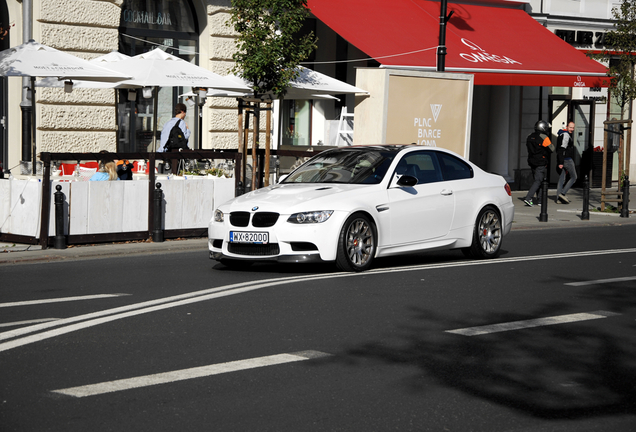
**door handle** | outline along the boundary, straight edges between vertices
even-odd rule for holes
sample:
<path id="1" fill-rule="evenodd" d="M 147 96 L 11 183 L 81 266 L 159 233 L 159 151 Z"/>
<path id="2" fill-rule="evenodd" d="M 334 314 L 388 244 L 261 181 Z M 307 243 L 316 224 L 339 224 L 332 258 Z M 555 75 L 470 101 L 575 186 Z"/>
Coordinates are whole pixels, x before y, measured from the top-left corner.
<path id="1" fill-rule="evenodd" d="M 449 196 L 453 194 L 453 191 L 452 190 L 444 189 L 439 193 L 442 195 Z"/>

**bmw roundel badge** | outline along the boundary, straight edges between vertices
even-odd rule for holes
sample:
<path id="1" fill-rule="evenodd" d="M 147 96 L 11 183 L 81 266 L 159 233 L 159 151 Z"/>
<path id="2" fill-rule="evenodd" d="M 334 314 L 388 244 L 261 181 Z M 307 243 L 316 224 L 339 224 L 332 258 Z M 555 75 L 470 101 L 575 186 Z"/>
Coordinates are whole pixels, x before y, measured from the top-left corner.
<path id="1" fill-rule="evenodd" d="M 256 206 L 252 208 L 252 211 L 255 211 L 259 209 L 259 208 L 260 207 Z"/>

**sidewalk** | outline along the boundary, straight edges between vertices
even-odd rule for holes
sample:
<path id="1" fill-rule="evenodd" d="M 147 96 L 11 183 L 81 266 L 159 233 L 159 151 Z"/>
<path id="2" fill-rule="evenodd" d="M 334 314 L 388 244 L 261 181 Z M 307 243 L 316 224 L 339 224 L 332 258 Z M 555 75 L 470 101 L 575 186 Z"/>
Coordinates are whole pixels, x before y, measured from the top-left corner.
<path id="1" fill-rule="evenodd" d="M 570 189 L 567 196 L 571 203 L 567 204 L 555 204 L 556 189 L 549 189 L 548 194 L 547 222 L 539 222 L 539 216 L 542 210 L 540 205 L 529 207 L 522 201 L 528 191 L 516 191 L 512 192 L 515 209 L 515 215 L 512 230 L 527 229 L 541 229 L 582 227 L 615 225 L 636 224 L 636 215 L 631 207 L 629 218 L 622 218 L 619 213 L 602 213 L 596 210 L 601 207 L 601 188 L 598 189 L 590 189 L 589 204 L 589 220 L 582 220 L 581 216 L 583 209 L 583 189 Z M 607 192 L 605 198 L 613 198 Z M 617 206 L 614 201 L 610 205 Z M 610 190 L 615 191 L 616 187 Z"/>
<path id="2" fill-rule="evenodd" d="M 172 240 L 160 243 L 144 242 L 138 242 L 74 246 L 60 250 L 51 248 L 44 250 L 39 246 L 19 244 L 12 244 L 0 243 L 0 265 L 33 262 L 41 262 L 71 260 L 80 258 L 85 259 L 133 255 L 138 254 L 154 254 L 171 253 L 179 251 L 199 251 L 206 254 L 207 248 L 207 238 L 198 238 L 194 239 Z M 518 230 L 566 228 L 636 224 L 636 214 L 632 211 L 628 218 L 622 218 L 616 213 L 601 213 L 594 210 L 600 207 L 601 189 L 591 189 L 589 198 L 590 212 L 589 220 L 581 220 L 583 197 L 583 189 L 571 189 L 568 194 L 571 204 L 555 204 L 556 190 L 551 189 L 548 194 L 548 222 L 540 222 L 539 217 L 541 210 L 540 206 L 527 207 L 522 200 L 527 191 L 516 191 L 512 193 L 515 207 L 515 214 L 512 229 Z"/>

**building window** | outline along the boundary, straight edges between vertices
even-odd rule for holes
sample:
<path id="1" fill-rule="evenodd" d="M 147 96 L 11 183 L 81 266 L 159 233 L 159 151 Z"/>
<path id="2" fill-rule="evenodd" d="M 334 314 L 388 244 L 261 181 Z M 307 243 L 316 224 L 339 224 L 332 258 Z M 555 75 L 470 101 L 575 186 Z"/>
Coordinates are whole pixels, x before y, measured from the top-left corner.
<path id="1" fill-rule="evenodd" d="M 308 100 L 285 100 L 283 103 L 282 116 L 283 114 L 283 132 L 282 145 L 287 146 L 307 146 L 311 145 L 311 123 L 312 101 Z"/>

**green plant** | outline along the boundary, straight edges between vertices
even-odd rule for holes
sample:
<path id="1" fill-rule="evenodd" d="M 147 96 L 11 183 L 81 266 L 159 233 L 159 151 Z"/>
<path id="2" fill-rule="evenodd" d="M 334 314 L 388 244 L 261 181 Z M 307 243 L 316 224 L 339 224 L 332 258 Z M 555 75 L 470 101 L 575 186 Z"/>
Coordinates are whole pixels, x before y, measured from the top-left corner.
<path id="1" fill-rule="evenodd" d="M 605 39 L 608 48 L 599 53 L 588 53 L 590 57 L 604 62 L 609 65 L 608 74 L 611 79 L 610 89 L 611 95 L 621 109 L 621 119 L 627 107 L 636 96 L 636 81 L 634 77 L 634 67 L 636 63 L 636 59 L 633 54 L 636 50 L 636 0 L 624 0 L 617 6 L 612 8 L 612 14 L 615 21 L 613 30 L 608 32 Z"/>
<path id="2" fill-rule="evenodd" d="M 231 16 L 228 23 L 238 34 L 236 41 L 237 51 L 233 57 L 236 63 L 233 72 L 250 82 L 255 95 L 271 93 L 282 99 L 290 82 L 299 74 L 297 67 L 301 61 L 305 60 L 316 47 L 316 39 L 312 31 L 303 35 L 301 30 L 310 13 L 307 7 L 307 0 L 232 0 Z"/>
<path id="3" fill-rule="evenodd" d="M 591 209 L 591 211 L 595 212 L 610 213 L 620 213 L 620 210 L 616 207 L 610 204 L 605 203 L 605 210 L 601 211 L 601 208 L 599 207 Z"/>
<path id="4" fill-rule="evenodd" d="M 205 171 L 206 174 L 218 177 L 229 177 L 229 176 L 223 169 L 219 168 L 213 168 Z"/>
<path id="5" fill-rule="evenodd" d="M 179 173 L 180 176 L 186 175 L 193 176 L 197 176 L 201 175 L 201 173 L 197 171 L 192 171 L 186 170 L 188 171 L 181 170 Z"/>

